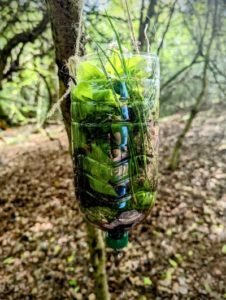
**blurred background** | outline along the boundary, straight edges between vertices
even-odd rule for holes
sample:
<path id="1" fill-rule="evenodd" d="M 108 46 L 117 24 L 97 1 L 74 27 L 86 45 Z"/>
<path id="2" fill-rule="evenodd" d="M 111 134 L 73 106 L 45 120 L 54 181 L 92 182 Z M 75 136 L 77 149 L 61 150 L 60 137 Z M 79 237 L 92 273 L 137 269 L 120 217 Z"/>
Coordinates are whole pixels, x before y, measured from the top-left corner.
<path id="1" fill-rule="evenodd" d="M 208 107 L 213 104 L 223 102 L 225 98 L 225 74 L 226 18 L 225 1 L 219 1 L 214 34 L 211 38 L 211 32 L 213 25 L 213 6 L 210 1 L 190 1 L 186 0 L 170 1 L 137 1 L 130 1 L 132 18 L 138 40 L 142 49 L 146 50 L 146 41 L 143 33 L 146 23 L 150 22 L 148 33 L 151 45 L 151 52 L 159 54 L 161 65 L 161 115 L 165 116 L 180 111 L 187 111 L 194 103 L 200 87 L 204 57 L 210 38 L 215 39 L 210 55 L 208 91 L 203 106 Z M 0 77 L 1 84 L 0 99 L 0 107 L 1 127 L 9 126 L 22 125 L 30 123 L 42 126 L 46 121 L 46 116 L 48 111 L 57 98 L 57 81 L 54 57 L 54 51 L 50 27 L 44 1 L 10 1 L 2 0 L 0 48 L 1 54 Z M 126 16 L 121 7 L 120 1 L 90 1 L 85 2 L 85 33 L 87 41 L 87 51 L 92 52 L 95 47 L 94 41 L 105 46 L 114 40 L 114 36 L 106 19 L 105 9 L 111 15 L 119 31 L 125 48 L 129 43 L 129 34 Z"/>
<path id="2" fill-rule="evenodd" d="M 226 299 L 226 266 L 225 262 L 226 248 L 226 190 L 225 185 L 226 175 L 226 103 L 226 0 L 130 0 L 130 12 L 141 51 L 147 51 L 147 45 L 144 33 L 145 25 L 150 24 L 147 34 L 150 41 L 151 52 L 159 54 L 161 67 L 160 124 L 160 176 L 159 199 L 146 223 L 138 226 L 131 236 L 131 243 L 120 258 L 112 260 L 109 251 L 107 267 L 110 287 L 114 299 Z M 0 18 L 0 171 L 0 299 L 95 299 L 93 292 L 92 269 L 89 263 L 84 226 L 74 198 L 71 163 L 68 153 L 68 145 L 60 112 L 47 119 L 47 114 L 58 98 L 58 81 L 51 27 L 45 1 L 23 0 L 0 0 L 1 13 Z M 120 0 L 86 0 L 84 10 L 84 25 L 87 54 L 94 51 L 96 41 L 105 48 L 115 39 L 107 19 L 106 10 L 114 22 L 124 46 L 129 48 L 129 35 L 127 19 Z M 179 148 L 181 152 L 179 166 L 172 157 Z"/>

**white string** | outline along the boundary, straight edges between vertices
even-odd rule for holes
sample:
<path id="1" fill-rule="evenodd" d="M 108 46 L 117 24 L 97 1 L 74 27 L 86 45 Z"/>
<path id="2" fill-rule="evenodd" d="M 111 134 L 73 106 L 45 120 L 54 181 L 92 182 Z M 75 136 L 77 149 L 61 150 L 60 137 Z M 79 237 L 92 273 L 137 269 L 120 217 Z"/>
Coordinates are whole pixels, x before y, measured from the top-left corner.
<path id="1" fill-rule="evenodd" d="M 147 44 L 147 53 L 150 53 L 150 43 L 147 35 L 147 31 L 149 26 L 147 23 L 144 30 L 144 34 Z"/>
<path id="2" fill-rule="evenodd" d="M 50 110 L 47 115 L 47 118 L 49 118 L 55 113 L 57 109 L 60 110 L 60 107 L 64 99 L 70 94 L 72 85 L 72 80 L 70 80 L 68 86 L 67 90 L 66 91 L 62 96 L 60 99 L 59 98 L 55 104 L 54 104 Z"/>
<path id="3" fill-rule="evenodd" d="M 76 56 L 78 56 L 79 52 L 79 48 L 82 32 L 82 24 L 83 18 L 82 18 L 84 6 L 84 1 L 82 0 L 80 1 L 78 1 L 78 9 L 80 10 L 80 14 L 78 28 L 78 33 L 76 42 L 75 55 Z"/>

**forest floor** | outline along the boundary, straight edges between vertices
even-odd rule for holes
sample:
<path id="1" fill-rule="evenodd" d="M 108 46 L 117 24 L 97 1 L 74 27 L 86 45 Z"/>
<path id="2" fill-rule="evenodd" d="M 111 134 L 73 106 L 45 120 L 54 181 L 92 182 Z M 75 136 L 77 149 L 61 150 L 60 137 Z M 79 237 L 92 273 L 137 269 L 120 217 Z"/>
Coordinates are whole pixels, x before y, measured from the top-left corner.
<path id="1" fill-rule="evenodd" d="M 185 116 L 177 115 L 161 121 L 160 156 L 160 175 L 158 200 L 151 214 L 146 221 L 136 227 L 131 233 L 129 246 L 119 254 L 107 250 L 107 269 L 112 300 L 127 299 L 131 300 L 194 299 L 226 299 L 226 120 L 225 107 L 217 107 L 200 113 L 187 136 L 183 149 L 179 168 L 173 172 L 167 171 L 167 163 L 171 149 L 185 122 Z M 67 149 L 67 141 L 62 126 L 52 126 L 48 129 L 51 139 L 43 131 L 31 134 L 30 126 L 1 132 L 0 140 L 0 300 L 17 299 L 53 299 L 95 299 L 93 291 L 92 269 L 89 263 L 89 255 L 84 224 L 74 196 L 71 161 Z"/>

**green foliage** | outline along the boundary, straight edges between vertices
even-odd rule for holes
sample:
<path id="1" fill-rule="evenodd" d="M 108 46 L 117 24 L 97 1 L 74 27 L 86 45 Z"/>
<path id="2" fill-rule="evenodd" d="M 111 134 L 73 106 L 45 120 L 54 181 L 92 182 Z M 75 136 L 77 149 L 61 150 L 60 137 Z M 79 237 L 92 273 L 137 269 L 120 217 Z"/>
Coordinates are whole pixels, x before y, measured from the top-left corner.
<path id="1" fill-rule="evenodd" d="M 114 196 L 118 196 L 113 188 L 108 182 L 112 177 L 112 169 L 110 165 L 107 163 L 110 163 L 108 156 L 104 153 L 100 147 L 95 144 L 92 144 L 92 149 L 91 153 L 87 154 L 83 161 L 83 165 L 84 171 L 88 173 L 87 177 L 89 178 L 89 182 L 92 189 L 97 192 L 107 195 Z"/>
<path id="2" fill-rule="evenodd" d="M 140 191 L 136 193 L 135 196 L 136 199 L 138 204 L 139 204 L 140 209 L 144 209 L 148 207 L 152 207 L 154 204 L 156 196 L 156 193 L 150 192 L 148 192 Z"/>
<path id="3" fill-rule="evenodd" d="M 108 183 L 106 181 L 102 181 L 94 178 L 88 175 L 87 176 L 89 179 L 90 187 L 95 191 L 101 194 L 103 194 L 111 196 L 117 197 L 117 194 L 113 187 Z"/>
<path id="4" fill-rule="evenodd" d="M 142 56 L 130 56 L 125 58 L 118 38 L 118 44 L 120 52 L 114 50 L 110 57 L 106 52 L 103 56 L 104 61 L 99 55 L 99 63 L 102 67 L 98 69 L 98 62 L 91 56 L 88 61 L 81 61 L 77 67 L 77 85 L 71 90 L 71 97 L 72 101 L 71 105 L 72 119 L 79 123 L 72 123 L 73 148 L 81 148 L 86 149 L 85 141 L 89 139 L 88 131 L 86 138 L 82 128 L 81 122 L 96 124 L 95 118 L 98 117 L 102 120 L 99 122 L 105 122 L 106 117 L 101 112 L 102 106 L 102 102 L 104 111 L 106 106 L 114 107 L 120 111 L 118 116 L 117 110 L 111 113 L 113 118 L 122 118 L 120 108 L 125 104 L 125 100 L 121 101 L 121 94 L 127 93 L 124 97 L 128 98 L 129 103 L 134 106 L 135 111 L 138 111 L 137 117 L 139 125 L 142 121 L 138 109 L 134 100 L 134 96 L 137 102 L 144 102 L 144 98 L 139 93 L 137 94 L 137 90 L 141 89 L 140 84 L 135 80 L 140 80 L 140 75 L 144 79 L 149 76 L 145 72 L 145 58 Z M 109 182 L 112 178 L 113 174 L 112 168 L 107 154 L 103 150 L 103 141 L 101 141 L 99 146 L 95 143 L 91 143 L 91 151 L 84 156 L 82 169 L 87 173 L 87 177 L 91 188 L 96 192 L 111 196 L 117 197 L 117 193 Z M 141 207 L 145 208 L 151 205 L 154 201 L 153 194 L 143 194 L 139 192 L 136 197 Z M 128 132 L 128 127 L 124 128 L 125 126 L 119 123 L 113 123 L 109 129 L 114 134 L 123 136 L 123 128 Z M 131 160 L 135 159 L 134 166 L 136 170 L 136 157 L 134 152 Z M 134 78 L 134 86 L 132 86 L 130 80 L 132 75 Z M 98 126 L 96 125 L 95 134 L 97 137 L 101 135 L 97 132 Z M 100 106 L 99 114 L 95 115 L 97 106 Z M 130 146 L 132 152 L 135 146 L 131 141 Z M 103 132 L 105 124 L 101 124 L 100 128 Z M 141 138 L 140 142 L 142 143 L 143 131 L 141 127 Z M 86 130 L 91 130 L 86 125 Z M 128 87 L 128 91 L 126 87 L 125 79 Z"/>
<path id="5" fill-rule="evenodd" d="M 82 189 L 87 193 L 87 202 L 89 197 L 95 206 L 93 208 L 91 203 L 88 208 L 82 207 L 86 217 L 92 222 L 100 224 L 107 221 L 111 221 L 121 212 L 116 199 L 125 195 L 129 178 L 133 195 L 132 200 L 127 205 L 129 209 L 135 209 L 142 212 L 151 208 L 155 199 L 155 193 L 150 192 L 151 188 L 143 179 L 147 174 L 141 170 L 142 167 L 146 170 L 147 158 L 140 160 L 141 167 L 138 171 L 138 156 L 145 153 L 144 138 L 149 139 L 147 132 L 147 121 L 145 117 L 140 115 L 147 102 L 152 103 L 151 108 L 155 107 L 152 102 L 158 102 L 158 97 L 154 96 L 158 87 L 158 75 L 154 77 L 155 66 L 150 65 L 154 58 L 150 60 L 150 56 L 136 55 L 124 52 L 117 32 L 110 18 L 108 17 L 109 22 L 117 40 L 118 50 L 106 51 L 98 44 L 97 56 L 88 56 L 77 65 L 76 80 L 77 85 L 71 90 L 71 106 L 72 120 L 73 142 L 74 154 L 80 161 L 77 166 L 80 170 L 78 176 L 84 181 Z M 121 182 L 120 174 L 115 183 L 115 176 L 123 171 L 117 170 L 116 163 L 119 163 L 119 155 L 126 151 L 129 146 L 130 162 L 126 170 L 126 177 L 122 175 L 126 182 Z M 112 202 L 112 197 L 116 198 L 114 207 L 104 207 L 97 201 L 104 196 Z M 109 138 L 112 134 L 114 146 L 111 149 L 113 159 L 109 157 L 109 151 L 104 150 L 106 142 L 105 137 Z M 149 80 L 150 97 L 143 91 L 148 88 L 143 86 L 143 81 Z M 140 179 L 140 187 L 133 187 L 133 174 Z M 133 120 L 127 121 L 130 107 Z M 135 125 L 134 135 L 140 135 L 136 141 L 131 131 Z M 81 132 L 82 143 L 77 141 Z M 106 106 L 115 108 L 106 111 Z M 102 107 L 97 112 L 96 106 Z"/>
<path id="6" fill-rule="evenodd" d="M 109 96 L 112 101 L 112 95 L 109 90 L 102 92 L 100 89 L 110 85 L 109 84 L 108 78 L 116 79 L 117 80 L 120 75 L 120 79 L 126 75 L 129 79 L 135 77 L 136 79 L 149 77 L 150 70 L 146 71 L 147 63 L 145 57 L 141 55 L 124 57 L 122 61 L 120 52 L 115 50 L 113 52 L 107 59 L 102 55 L 106 62 L 104 69 L 106 71 L 106 75 L 102 69 L 100 69 L 91 62 L 80 62 L 77 68 L 76 77 L 78 81 L 78 85 L 72 89 L 72 100 L 84 100 L 89 99 L 98 100 L 103 99 L 100 93 L 110 93 L 107 96 L 107 101 Z M 92 56 L 91 59 L 92 62 Z"/>
<path id="7" fill-rule="evenodd" d="M 89 154 L 84 158 L 83 163 L 83 167 L 85 171 L 100 180 L 102 180 L 103 179 L 107 181 L 111 179 L 112 175 L 111 176 L 112 170 L 112 169 L 108 164 L 104 163 L 91 159 Z"/>
<path id="8" fill-rule="evenodd" d="M 49 25 L 45 32 L 36 39 L 33 43 L 19 44 L 14 48 L 10 57 L 7 62 L 7 67 L 4 71 L 5 75 L 11 66 L 16 69 L 5 77 L 2 83 L 3 87 L 0 94 L 1 117 L 3 117 L 3 111 L 12 124 L 25 124 L 29 122 L 37 122 L 40 126 L 45 122 L 47 113 L 53 101 L 57 99 L 57 77 L 54 65 L 54 52 L 50 27 Z M 202 0 L 193 2 L 193 11 L 186 0 L 182 6 L 177 3 L 160 53 L 161 71 L 161 79 L 162 85 L 182 68 L 191 62 L 198 50 L 198 43 L 205 27 L 208 10 L 210 14 L 208 24 L 203 44 L 203 55 L 205 53 L 212 26 L 212 19 L 213 7 L 208 5 L 206 1 Z M 127 72 L 130 77 L 136 76 L 142 78 L 142 73 L 145 69 L 145 61 L 137 57 L 130 61 L 125 55 L 121 55 L 124 50 L 123 46 L 131 50 L 127 21 L 121 6 L 121 1 L 108 1 L 104 7 L 86 5 L 86 11 L 84 15 L 87 35 L 90 37 L 87 46 L 88 52 L 93 52 L 98 47 L 101 56 L 110 42 L 115 40 L 117 45 L 109 50 L 112 54 L 111 63 L 105 59 L 105 67 L 111 78 L 118 78 L 117 72 L 121 76 Z M 17 34 L 33 29 L 41 19 L 45 8 L 45 1 L 26 1 L 12 1 L 2 6 L 2 15 L 0 27 L 1 31 L 0 42 L 0 50 Z M 200 90 L 200 80 L 202 63 L 192 66 L 162 91 L 161 98 L 161 115 L 168 115 L 182 110 L 186 110 L 193 105 L 195 98 Z M 218 26 L 215 36 L 215 43 L 212 52 L 212 61 L 216 66 L 214 72 L 209 68 L 210 81 L 208 103 L 214 103 L 225 98 L 224 91 L 225 79 L 223 71 L 225 67 L 224 54 L 226 50 L 225 35 L 221 32 L 225 24 L 223 1 L 219 1 L 218 22 L 223 26 Z M 148 34 L 151 44 L 151 52 L 156 53 L 159 43 L 165 32 L 172 4 L 167 5 L 161 0 L 156 3 L 155 11 L 159 18 L 151 17 Z M 101 67 L 90 66 L 86 61 L 77 74 L 78 81 L 87 81 L 95 77 L 105 81 L 105 75 Z M 130 4 L 135 32 L 138 36 L 140 11 L 135 0 L 131 0 Z M 110 87 L 107 85 L 102 91 L 98 90 L 96 97 L 100 99 Z M 113 100 L 112 95 L 109 95 L 111 105 L 117 105 L 117 99 Z M 153 25 L 155 19 L 157 31 L 155 37 Z M 19 58 L 18 67 L 16 61 L 19 53 Z M 146 6 L 144 12 L 144 18 L 147 12 Z M 80 95 L 85 102 L 85 95 Z M 137 69 L 141 71 L 140 75 Z M 106 9 L 107 13 L 102 10 Z M 200 61 L 204 60 L 200 57 Z"/>
<path id="9" fill-rule="evenodd" d="M 16 258 L 10 257 L 8 257 L 4 259 L 3 262 L 4 265 L 9 265 L 14 263 L 15 259 Z"/>
<path id="10" fill-rule="evenodd" d="M 210 293 L 212 292 L 212 290 L 208 282 L 204 282 L 204 287 L 207 292 Z"/>
<path id="11" fill-rule="evenodd" d="M 71 255 L 67 257 L 67 262 L 70 264 L 74 262 L 75 258 L 75 254 L 74 253 L 72 254 Z"/>
<path id="12" fill-rule="evenodd" d="M 60 245 L 56 245 L 54 248 L 54 255 L 58 255 L 59 254 L 61 250 L 61 246 Z"/>
<path id="13" fill-rule="evenodd" d="M 126 57 L 124 53 L 123 61 L 120 52 L 116 50 L 111 51 L 113 52 L 106 65 L 105 68 L 108 74 L 115 77 L 118 75 L 121 77 L 125 75 L 125 74 L 130 78 L 131 78 L 135 77 L 136 79 L 143 78 L 147 78 L 150 74 L 150 70 L 146 71 L 147 63 L 145 57 L 139 55 L 131 57 Z M 116 71 L 117 69 L 117 73 L 116 75 Z"/>
<path id="14" fill-rule="evenodd" d="M 169 259 L 169 261 L 170 265 L 174 268 L 177 268 L 178 265 L 176 261 L 172 259 Z"/>
<path id="15" fill-rule="evenodd" d="M 144 285 L 147 286 L 151 286 L 153 284 L 151 279 L 148 277 L 144 277 L 143 280 Z"/>
<path id="16" fill-rule="evenodd" d="M 224 245 L 223 245 L 222 249 L 222 253 L 225 254 L 226 254 L 226 244 Z"/>
<path id="17" fill-rule="evenodd" d="M 55 72 L 52 42 L 50 28 L 49 28 L 32 43 L 20 43 L 14 47 L 11 54 L 8 59 L 6 68 L 3 71 L 4 77 L 2 81 L 2 88 L 0 91 L 0 105 L 2 109 L 8 117 L 8 122 L 12 125 L 21 124 L 25 124 L 29 122 L 36 122 L 41 126 L 45 121 L 47 112 L 52 101 L 52 97 L 56 96 L 56 82 L 57 77 Z M 25 0 L 26 1 L 13 1 L 7 2 L 7 5 L 2 4 L 2 15 L 0 27 L 1 31 L 0 44 L 0 52 L 9 42 L 13 38 L 18 34 L 22 34 L 32 30 L 38 24 L 42 18 L 45 10 L 45 4 L 42 0 L 37 2 Z"/>
<path id="18" fill-rule="evenodd" d="M 76 75 L 77 79 L 79 82 L 83 81 L 87 81 L 95 79 L 96 80 L 100 79 L 105 79 L 105 76 L 102 70 L 98 68 L 90 62 L 84 61 L 79 64 L 79 68 L 77 70 Z"/>
<path id="19" fill-rule="evenodd" d="M 178 263 L 182 263 L 183 261 L 183 256 L 181 254 L 177 253 L 176 252 L 175 257 Z"/>
<path id="20" fill-rule="evenodd" d="M 188 1 L 184 1 L 183 5 L 177 3 L 167 33 L 164 35 L 167 25 L 172 4 L 166 5 L 165 1 L 161 0 L 155 5 L 155 10 L 158 15 L 158 20 L 154 17 L 151 18 L 148 34 L 151 44 L 151 52 L 156 53 L 158 47 L 162 37 L 164 36 L 164 42 L 160 52 L 161 72 L 161 84 L 163 84 L 185 66 L 189 65 L 193 59 L 199 48 L 200 36 L 203 33 L 208 15 L 210 12 L 206 33 L 204 37 L 203 54 L 205 53 L 212 26 L 213 5 L 208 6 L 207 2 L 203 0 L 194 2 L 191 7 Z M 162 90 L 161 99 L 161 115 L 163 116 L 172 114 L 179 111 L 188 110 L 194 103 L 195 98 L 200 91 L 200 84 L 202 64 L 198 64 L 191 67 L 168 86 Z M 98 11 L 90 11 L 87 20 L 88 24 L 92 24 L 94 18 L 99 20 L 95 22 L 96 27 L 88 26 L 87 31 L 92 41 L 96 41 L 103 47 L 111 40 L 117 40 L 112 30 L 112 25 L 107 22 L 108 17 L 104 14 L 98 14 Z M 120 33 L 120 42 L 130 50 L 128 28 L 120 1 L 110 1 L 107 7 L 107 12 L 113 21 L 116 31 Z M 216 68 L 216 80 L 211 71 L 209 71 L 211 80 L 208 92 L 210 96 L 206 101 L 213 103 L 225 99 L 224 90 L 225 80 Z M 222 32 L 223 26 L 218 26 L 215 38 L 216 39 L 215 46 L 212 52 L 212 59 L 221 71 L 225 70 L 224 56 L 225 50 L 225 36 Z M 135 32 L 138 32 L 139 24 L 140 11 L 135 0 L 130 1 L 130 9 L 133 13 L 132 15 Z M 223 2 L 219 1 L 218 22 L 225 22 L 223 11 Z M 120 58 L 116 56 L 114 65 L 120 65 Z M 92 42 L 90 44 L 90 51 L 93 51 L 94 46 Z M 216 81 L 221 81 L 221 89 Z M 147 11 L 145 6 L 144 13 L 144 18 Z M 200 57 L 199 61 L 203 61 L 203 57 Z M 155 22 L 155 28 L 152 27 Z M 218 48 L 217 44 L 222 46 Z"/>
<path id="21" fill-rule="evenodd" d="M 91 222 L 105 222 L 112 221 L 117 215 L 117 210 L 107 207 L 103 207 L 100 206 L 96 207 L 90 207 L 86 209 L 87 208 L 82 208 L 83 213 L 88 217 Z"/>
<path id="22" fill-rule="evenodd" d="M 83 167 L 87 174 L 91 188 L 95 191 L 103 194 L 113 196 L 117 196 L 116 192 L 115 191 L 112 186 L 108 183 L 109 180 L 112 176 L 112 171 L 111 166 L 107 163 L 110 163 L 110 159 L 108 157 L 103 151 L 100 146 L 99 146 L 94 143 L 92 145 L 92 151 L 84 158 L 83 163 Z"/>
<path id="23" fill-rule="evenodd" d="M 71 128 L 72 130 L 72 144 L 74 148 L 78 148 L 83 147 L 81 148 L 85 147 L 86 143 L 86 138 L 85 136 L 81 131 L 79 127 L 80 125 L 77 123 L 72 122 Z"/>
<path id="24" fill-rule="evenodd" d="M 78 85 L 73 88 L 72 93 L 72 100 L 76 100 L 85 102 L 91 100 L 100 102 L 104 100 L 105 103 L 114 106 L 118 105 L 117 104 L 115 97 L 111 89 L 106 88 L 108 84 L 109 83 L 105 82 L 105 85 L 103 81 L 93 84 L 93 82 L 91 82 L 85 81 L 87 82 L 82 82 L 78 83 Z"/>
<path id="25" fill-rule="evenodd" d="M 75 279 L 70 279 L 68 282 L 69 285 L 73 287 L 76 287 L 77 285 L 77 280 Z"/>

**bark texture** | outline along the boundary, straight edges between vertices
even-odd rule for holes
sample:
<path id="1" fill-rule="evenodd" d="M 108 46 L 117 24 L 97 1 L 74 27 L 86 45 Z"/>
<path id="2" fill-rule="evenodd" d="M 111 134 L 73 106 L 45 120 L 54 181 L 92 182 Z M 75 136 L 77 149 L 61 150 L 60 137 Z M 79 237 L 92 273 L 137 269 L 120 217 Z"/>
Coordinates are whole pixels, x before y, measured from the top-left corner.
<path id="1" fill-rule="evenodd" d="M 52 30 L 56 54 L 56 63 L 58 67 L 59 85 L 59 91 L 60 97 L 64 94 L 68 86 L 70 78 L 67 62 L 69 58 L 75 54 L 75 50 L 78 33 L 78 26 L 81 10 L 80 1 L 72 0 L 46 0 L 50 16 Z M 106 259 L 105 246 L 101 232 L 90 224 L 86 223 L 90 254 L 90 259 L 94 270 L 93 274 L 95 283 L 95 288 L 96 298 L 99 300 L 109 300 L 110 298 L 108 288 L 106 269 Z M 61 104 L 62 113 L 69 140 L 71 139 L 71 126 L 70 103 L 70 97 L 67 97 Z M 80 51 L 81 56 L 84 52 L 84 43 L 81 42 Z"/>
<path id="2" fill-rule="evenodd" d="M 108 289 L 108 285 L 106 273 L 106 255 L 104 250 L 105 246 L 102 233 L 101 231 L 95 228 L 90 224 L 87 222 L 86 224 L 90 254 L 90 259 L 93 269 L 93 275 L 95 283 L 95 294 L 97 298 L 97 300 L 110 300 L 110 295 Z"/>
<path id="3" fill-rule="evenodd" d="M 46 0 L 49 12 L 51 24 L 53 38 L 55 47 L 56 59 L 56 63 L 58 67 L 59 87 L 59 96 L 61 97 L 65 92 L 68 87 L 69 80 L 70 78 L 68 69 L 66 65 L 69 58 L 74 55 L 77 36 L 77 25 L 79 21 L 80 12 L 79 5 L 78 1 L 72 0 Z M 71 128 L 70 107 L 70 97 L 68 97 L 61 103 L 61 108 L 66 130 L 70 140 L 71 135 L 70 128 Z"/>

